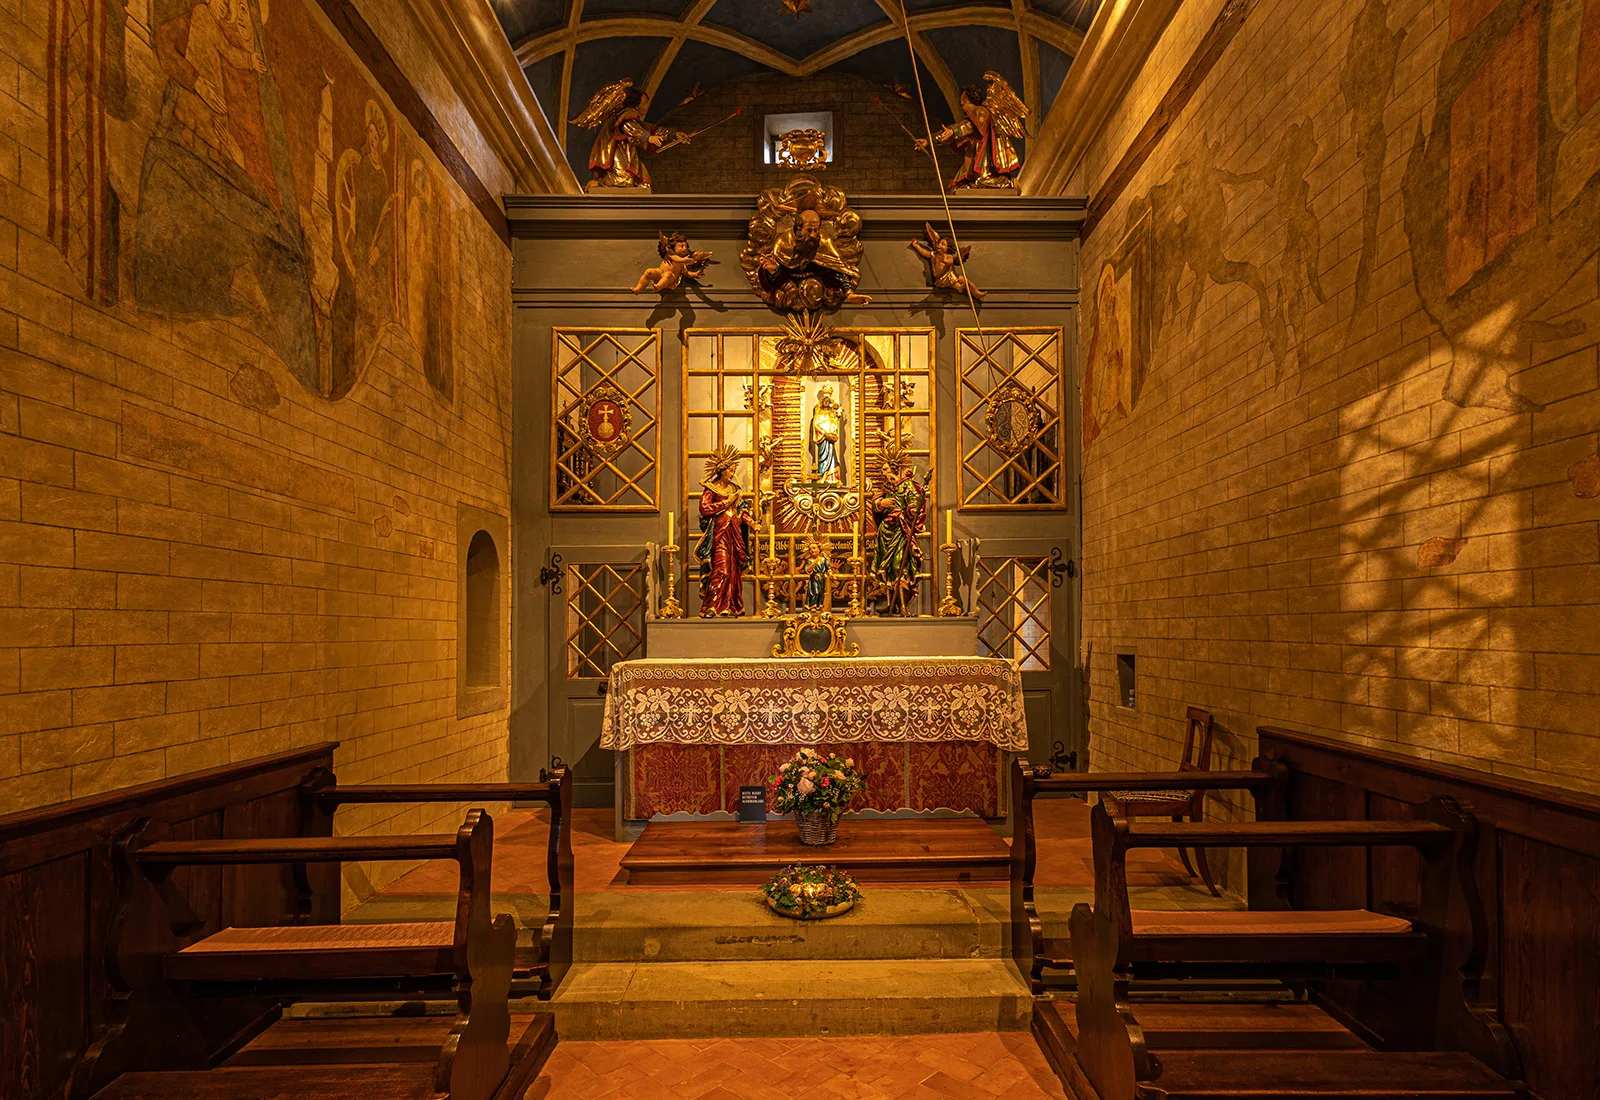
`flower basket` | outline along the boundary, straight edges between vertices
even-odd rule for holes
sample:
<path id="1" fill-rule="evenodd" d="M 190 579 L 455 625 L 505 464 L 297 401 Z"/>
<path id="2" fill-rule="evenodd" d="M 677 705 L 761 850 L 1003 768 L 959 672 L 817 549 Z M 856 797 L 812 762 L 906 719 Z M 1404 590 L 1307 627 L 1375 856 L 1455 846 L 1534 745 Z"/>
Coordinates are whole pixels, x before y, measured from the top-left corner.
<path id="1" fill-rule="evenodd" d="M 802 843 L 813 846 L 830 845 L 836 841 L 838 821 L 866 786 L 853 761 L 834 754 L 824 758 L 814 749 L 802 748 L 789 760 L 784 763 L 770 781 L 773 806 L 781 813 L 794 813 Z"/>
<path id="2" fill-rule="evenodd" d="M 761 888 L 763 899 L 769 908 L 779 915 L 802 920 L 819 920 L 837 916 L 850 910 L 862 896 L 858 885 L 849 874 L 834 868 L 796 863 L 783 869 Z"/>
<path id="3" fill-rule="evenodd" d="M 828 810 L 807 811 L 795 810 L 795 817 L 798 825 L 799 837 L 802 843 L 811 846 L 824 846 L 833 844 L 837 841 L 838 819 Z"/>

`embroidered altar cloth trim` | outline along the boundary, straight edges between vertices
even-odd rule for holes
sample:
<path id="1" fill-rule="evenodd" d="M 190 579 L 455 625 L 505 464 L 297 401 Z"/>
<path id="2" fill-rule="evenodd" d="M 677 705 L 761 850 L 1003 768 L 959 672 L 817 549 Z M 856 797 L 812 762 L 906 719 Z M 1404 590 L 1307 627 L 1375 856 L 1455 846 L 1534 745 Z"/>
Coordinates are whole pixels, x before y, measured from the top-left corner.
<path id="1" fill-rule="evenodd" d="M 1027 741 L 1021 674 L 1008 659 L 965 657 L 876 657 L 872 658 L 698 659 L 643 659 L 621 662 L 612 667 L 604 708 L 601 748 L 623 751 L 648 744 L 788 745 L 867 741 L 894 742 L 985 741 L 1009 751 L 1026 751 Z"/>

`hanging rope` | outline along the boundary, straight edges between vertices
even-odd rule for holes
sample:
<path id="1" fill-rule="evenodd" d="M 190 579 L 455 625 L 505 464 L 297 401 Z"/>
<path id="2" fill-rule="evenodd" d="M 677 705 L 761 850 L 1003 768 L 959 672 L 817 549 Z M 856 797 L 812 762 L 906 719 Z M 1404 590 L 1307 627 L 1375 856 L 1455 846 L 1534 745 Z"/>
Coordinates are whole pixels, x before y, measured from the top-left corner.
<path id="1" fill-rule="evenodd" d="M 967 275 L 946 187 L 938 164 L 931 122 L 920 76 L 920 70 L 910 26 L 907 8 L 902 0 L 899 9 L 903 33 L 908 49 L 917 97 L 926 133 L 927 147 L 948 225 L 955 256 L 963 281 L 969 306 L 979 333 L 980 347 L 983 347 L 983 327 L 972 290 L 972 284 Z"/>

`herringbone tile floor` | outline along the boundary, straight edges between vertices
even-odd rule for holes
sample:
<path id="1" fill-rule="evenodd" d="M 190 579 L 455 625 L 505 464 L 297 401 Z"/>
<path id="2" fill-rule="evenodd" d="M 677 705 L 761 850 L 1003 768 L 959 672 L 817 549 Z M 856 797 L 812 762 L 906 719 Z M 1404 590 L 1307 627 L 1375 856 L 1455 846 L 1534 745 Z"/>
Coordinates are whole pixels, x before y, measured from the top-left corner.
<path id="1" fill-rule="evenodd" d="M 1060 1098 L 1066 1096 L 1028 1032 L 880 1037 L 664 1040 L 629 1042 L 561 1042 L 524 1100 L 791 1100 L 966 1100 Z"/>

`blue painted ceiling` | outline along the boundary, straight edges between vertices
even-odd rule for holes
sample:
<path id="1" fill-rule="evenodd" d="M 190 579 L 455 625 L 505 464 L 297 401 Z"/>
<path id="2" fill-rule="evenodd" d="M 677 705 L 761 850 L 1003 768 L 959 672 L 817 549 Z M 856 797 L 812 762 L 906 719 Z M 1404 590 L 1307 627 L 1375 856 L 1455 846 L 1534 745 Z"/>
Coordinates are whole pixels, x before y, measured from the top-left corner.
<path id="1" fill-rule="evenodd" d="M 809 13 L 789 15 L 781 0 L 491 0 L 539 102 L 579 170 L 591 137 L 566 123 L 605 82 L 626 77 L 652 93 L 651 117 L 670 111 L 696 85 L 703 92 L 731 79 L 769 70 L 798 78 L 829 71 L 846 71 L 883 83 L 912 84 L 911 67 L 895 0 L 811 0 Z M 930 110 L 936 120 L 952 117 L 954 91 L 963 84 L 981 84 L 985 70 L 999 70 L 1031 107 L 1035 126 L 1049 109 L 1102 0 L 904 0 Z"/>

